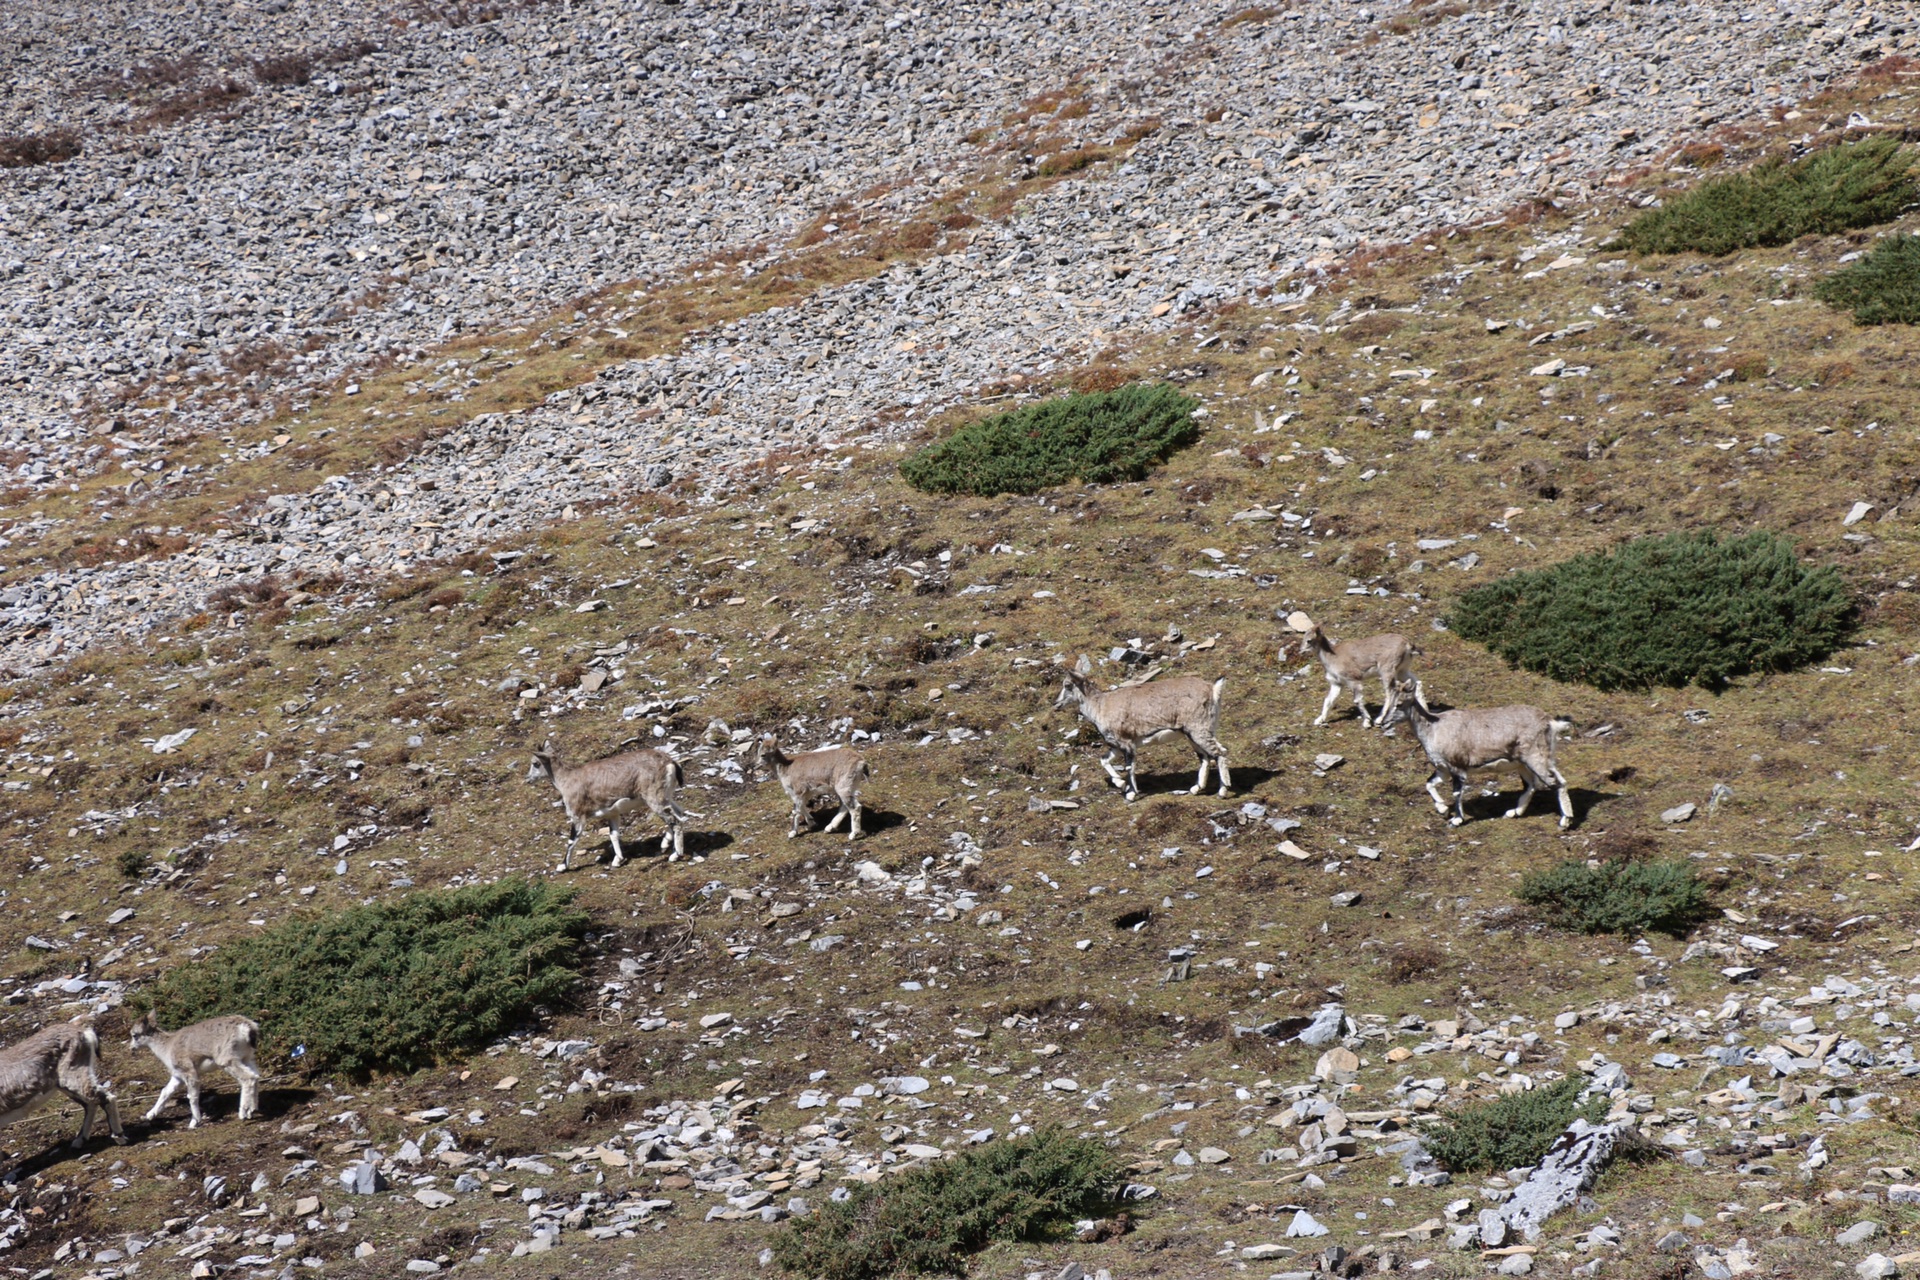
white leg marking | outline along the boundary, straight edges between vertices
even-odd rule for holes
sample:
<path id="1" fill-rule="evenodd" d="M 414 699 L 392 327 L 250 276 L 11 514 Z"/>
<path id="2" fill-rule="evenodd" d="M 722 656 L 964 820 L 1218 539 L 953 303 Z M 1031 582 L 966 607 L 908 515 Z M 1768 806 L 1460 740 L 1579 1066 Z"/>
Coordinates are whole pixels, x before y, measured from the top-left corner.
<path id="1" fill-rule="evenodd" d="M 182 1082 L 178 1076 L 171 1076 L 163 1088 L 158 1098 L 151 1108 L 145 1115 L 145 1120 L 151 1121 L 157 1118 L 171 1098 L 180 1087 Z"/>
<path id="2" fill-rule="evenodd" d="M 230 1071 L 239 1084 L 241 1093 L 239 1114 L 238 1119 L 245 1120 L 253 1118 L 258 1109 L 258 1092 L 261 1074 L 252 1063 L 236 1062 Z"/>

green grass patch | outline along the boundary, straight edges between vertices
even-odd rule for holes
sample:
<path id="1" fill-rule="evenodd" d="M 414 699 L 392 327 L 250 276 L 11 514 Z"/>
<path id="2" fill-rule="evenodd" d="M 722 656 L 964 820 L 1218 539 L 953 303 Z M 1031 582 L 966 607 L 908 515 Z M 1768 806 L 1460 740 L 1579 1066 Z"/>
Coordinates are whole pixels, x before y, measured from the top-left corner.
<path id="1" fill-rule="evenodd" d="M 812 1216 L 794 1221 L 771 1240 L 776 1262 L 788 1272 L 824 1280 L 879 1280 L 883 1277 L 929 1274 L 964 1274 L 967 1257 L 995 1243 L 1042 1239 L 1065 1223 L 1105 1207 L 1122 1181 L 1118 1162 L 1101 1143 L 1045 1129 L 1023 1138 L 993 1144 L 875 1184 L 856 1187 L 847 1200 L 823 1202 Z"/>
<path id="2" fill-rule="evenodd" d="M 1707 891 L 1689 864 L 1683 861 L 1629 862 L 1608 860 L 1595 867 L 1574 859 L 1526 876 L 1516 894 L 1524 902 L 1542 909 L 1550 920 L 1563 927 L 1587 933 L 1637 934 L 1656 931 L 1682 937 L 1693 924 L 1713 913 Z"/>
<path id="3" fill-rule="evenodd" d="M 1796 161 L 1768 160 L 1746 172 L 1708 182 L 1633 220 L 1620 237 L 1628 248 L 1641 253 L 1697 252 L 1717 256 L 1752 247 L 1782 245 L 1806 234 L 1831 234 L 1890 221 L 1920 198 L 1911 170 L 1912 160 L 1892 138 L 1878 137 L 1859 142 L 1828 148 Z"/>
<path id="4" fill-rule="evenodd" d="M 574 979 L 575 946 L 588 921 L 566 890 L 521 879 L 453 890 L 414 893 L 392 904 L 355 907 L 323 917 L 297 917 L 169 971 L 152 990 L 152 1005 L 165 1025 L 175 1026 L 219 1014 L 243 1014 L 259 1020 L 267 1049 L 300 1069 L 361 1075 L 378 1070 L 411 1072 L 492 1040 L 515 1026 L 534 1006 L 560 998 Z"/>
<path id="5" fill-rule="evenodd" d="M 1856 322 L 1865 325 L 1920 323 L 1920 236 L 1905 234 L 1881 239 L 1867 255 L 1816 284 L 1813 292 L 1820 300 L 1835 308 L 1852 311 Z"/>
<path id="6" fill-rule="evenodd" d="M 1544 570 L 1516 573 L 1463 593 L 1448 620 L 1459 635 L 1485 644 L 1515 665 L 1561 680 L 1612 690 L 1695 684 L 1717 689 L 1739 674 L 1788 670 L 1825 657 L 1846 640 L 1855 612 L 1838 571 L 1801 563 L 1791 542 L 1764 531 L 1723 540 L 1712 532 L 1680 533 L 1636 540 L 1614 550 L 1575 557 Z"/>
<path id="7" fill-rule="evenodd" d="M 974 423 L 913 455 L 901 465 L 901 475 L 916 488 L 935 493 L 1026 494 L 1068 482 L 1107 483 L 1137 479 L 1199 434 L 1192 416 L 1199 403 L 1166 384 L 1133 384 L 1108 391 L 1067 396 L 1027 406 Z"/>
<path id="8" fill-rule="evenodd" d="M 1598 1095 L 1581 1102 L 1585 1079 L 1577 1074 L 1555 1083 L 1464 1108 L 1422 1139 L 1426 1148 L 1442 1165 L 1455 1172 L 1501 1172 L 1535 1165 L 1576 1116 L 1597 1124 L 1609 1109 L 1606 1098 Z"/>

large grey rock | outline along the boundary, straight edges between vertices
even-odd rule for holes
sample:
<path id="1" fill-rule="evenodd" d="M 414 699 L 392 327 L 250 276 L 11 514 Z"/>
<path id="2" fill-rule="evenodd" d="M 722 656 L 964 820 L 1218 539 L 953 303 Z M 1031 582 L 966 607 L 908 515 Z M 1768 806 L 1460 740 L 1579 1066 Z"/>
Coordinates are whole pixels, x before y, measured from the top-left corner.
<path id="1" fill-rule="evenodd" d="M 388 1185 L 386 1178 L 382 1175 L 376 1162 L 369 1160 L 363 1160 L 350 1165 L 339 1174 L 340 1184 L 350 1193 L 357 1195 L 372 1195 L 386 1189 Z"/>
<path id="2" fill-rule="evenodd" d="M 1675 1254 L 1684 1253 L 1692 1242 L 1683 1232 L 1676 1230 L 1667 1233 L 1659 1238 L 1655 1243 L 1654 1248 L 1659 1252 L 1665 1254 Z"/>
<path id="3" fill-rule="evenodd" d="M 1531 1174 L 1497 1210 L 1482 1211 L 1484 1239 L 1486 1214 L 1491 1213 L 1529 1240 L 1537 1238 L 1547 1218 L 1576 1203 L 1610 1161 L 1623 1125 L 1611 1124 L 1592 1125 L 1583 1119 L 1576 1119 L 1556 1141 Z"/>
<path id="4" fill-rule="evenodd" d="M 1330 1004 L 1322 1007 L 1313 1017 L 1312 1022 L 1294 1038 L 1300 1043 L 1316 1047 L 1340 1038 L 1344 1033 L 1346 1018 L 1344 1007 L 1337 1004 Z"/>

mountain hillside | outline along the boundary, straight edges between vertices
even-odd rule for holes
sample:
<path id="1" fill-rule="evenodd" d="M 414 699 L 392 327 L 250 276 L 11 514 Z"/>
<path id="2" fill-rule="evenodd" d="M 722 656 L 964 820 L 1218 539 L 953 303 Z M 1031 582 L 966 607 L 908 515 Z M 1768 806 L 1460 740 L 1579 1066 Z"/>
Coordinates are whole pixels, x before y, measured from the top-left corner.
<path id="1" fill-rule="evenodd" d="M 836 1200 L 871 1206 L 1029 1136 L 1086 1138 L 1115 1162 L 1121 1194 L 1078 1222 L 950 1259 L 972 1277 L 1314 1275 L 1889 1276 L 1920 1268 L 1913 1121 L 1920 926 L 1906 868 L 1920 834 L 1911 734 L 1920 448 L 1908 326 L 1857 323 L 1822 283 L 1920 230 L 1915 207 L 1717 255 L 1633 251 L 1625 228 L 1711 184 L 1847 147 L 1905 146 L 1920 127 L 1920 30 L 1898 5 L 965 5 L 425 2 L 380 9 L 265 0 L 246 4 L 34 4 L 0 11 L 12 87 L 0 115 L 0 708 L 7 907 L 0 1041 L 90 1014 L 131 1143 L 68 1149 L 80 1108 L 63 1102 L 5 1130 L 0 1262 L 24 1275 L 775 1275 Z M 1654 534 L 1758 532 L 1840 579 L 1852 608 L 1840 648 L 1706 686 L 1597 688 L 1517 668 L 1451 628 L 1467 591 Z M 1398 631 L 1434 709 L 1535 705 L 1552 716 L 1574 821 L 1469 789 L 1460 826 L 1436 813 L 1412 728 L 1368 729 L 1328 687 L 1288 616 L 1300 611 L 1341 640 Z M 1195 405 L 1189 441 L 1137 480 L 983 496 L 923 492 L 901 477 L 913 451 L 999 412 L 1136 383 L 1170 384 Z M 1055 699 L 1082 654 L 1097 683 L 1219 677 L 1229 794 L 1188 794 L 1196 758 L 1180 738 L 1142 749 L 1136 802 L 1105 785 L 1098 732 Z M 592 819 L 568 870 L 560 796 L 528 764 L 547 745 L 563 766 L 644 745 L 680 762 L 686 853 L 664 855 L 653 815 L 623 817 L 624 863 Z M 260 1023 L 261 1114 L 240 1122 L 229 1077 L 210 1068 L 198 1128 L 180 1102 L 145 1121 L 167 1072 L 127 1034 L 149 1004 L 165 1019 L 218 1010 Z M 794 750 L 846 743 L 866 756 L 864 833 L 788 833 L 791 805 L 754 756 L 764 734 Z M 1613 1145 L 1543 1226 L 1526 1217 L 1538 1151 L 1479 1130 L 1499 1099 L 1549 1137 L 1581 1109 Z M 1622 926 L 1586 933 L 1573 896 L 1593 882 Z"/>

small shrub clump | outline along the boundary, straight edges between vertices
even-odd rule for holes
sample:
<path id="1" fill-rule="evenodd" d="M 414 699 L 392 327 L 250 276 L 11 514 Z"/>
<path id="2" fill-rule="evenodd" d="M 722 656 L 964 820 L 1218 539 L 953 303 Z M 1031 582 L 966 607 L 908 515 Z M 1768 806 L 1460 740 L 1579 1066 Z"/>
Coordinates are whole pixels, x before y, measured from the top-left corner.
<path id="1" fill-rule="evenodd" d="M 1597 1095 L 1582 1103 L 1579 1097 L 1585 1086 L 1584 1077 L 1570 1076 L 1556 1083 L 1466 1107 L 1422 1139 L 1427 1150 L 1444 1166 L 1454 1172 L 1501 1172 L 1535 1165 L 1577 1116 L 1597 1124 L 1607 1113 L 1607 1099 Z"/>
<path id="2" fill-rule="evenodd" d="M 1431 942 L 1421 941 L 1397 946 L 1387 956 L 1387 979 L 1394 984 L 1406 984 L 1428 976 L 1443 966 L 1447 959 L 1446 953 Z"/>
<path id="3" fill-rule="evenodd" d="M 144 133 L 163 127 L 173 126 L 209 113 L 218 113 L 216 119 L 232 119 L 239 109 L 236 105 L 251 94 L 251 88 L 245 83 L 233 78 L 227 78 L 161 99 L 148 109 L 127 121 L 126 128 L 132 133 Z"/>
<path id="4" fill-rule="evenodd" d="M 573 982 L 577 942 L 588 921 L 566 890 L 523 880 L 412 894 L 393 903 L 351 908 L 328 916 L 294 918 L 167 973 L 152 991 L 152 1007 L 166 1025 L 179 1025 L 219 1014 L 241 1013 L 260 1021 L 267 1050 L 300 1068 L 362 1076 L 379 1069 L 408 1073 L 494 1039 L 514 1027 L 534 1006 L 559 998 Z"/>
<path id="5" fill-rule="evenodd" d="M 314 69 L 314 57 L 302 51 L 280 55 L 270 55 L 253 61 L 249 67 L 256 81 L 265 85 L 286 85 L 301 86 L 310 83 Z"/>
<path id="6" fill-rule="evenodd" d="M 1587 933 L 1635 934 L 1658 931 L 1681 937 L 1693 925 L 1713 912 L 1705 886 L 1699 881 L 1692 867 L 1684 861 L 1605 861 L 1594 867 L 1576 859 L 1527 875 L 1516 894 L 1522 901 L 1539 908 L 1557 925 Z"/>
<path id="7" fill-rule="evenodd" d="M 1101 1143 L 1045 1129 L 1023 1138 L 993 1144 L 874 1184 L 856 1187 L 848 1200 L 823 1202 L 811 1216 L 796 1220 L 772 1239 L 774 1258 L 784 1270 L 820 1280 L 880 1280 L 884 1277 L 930 1274 L 963 1275 L 966 1257 L 994 1243 L 1038 1239 L 1077 1217 L 1087 1216 L 1108 1205 L 1121 1182 L 1120 1165 Z"/>
<path id="8" fill-rule="evenodd" d="M 1544 570 L 1517 573 L 1467 591 L 1458 600 L 1448 622 L 1461 636 L 1484 644 L 1514 664 L 1561 681 L 1582 682 L 1606 691 L 1690 684 L 1717 689 L 1737 675 L 1794 668 L 1825 657 L 1843 642 L 1854 621 L 1853 606 L 1837 570 L 1802 564 L 1789 541 L 1762 531 L 1723 540 L 1711 532 L 1681 533 L 1636 540 L 1608 553 L 1581 555 Z"/>
<path id="9" fill-rule="evenodd" d="M 1912 161 L 1893 138 L 1880 137 L 1828 148 L 1796 161 L 1768 160 L 1746 172 L 1708 182 L 1656 209 L 1638 216 L 1620 236 L 1626 247 L 1641 253 L 1697 252 L 1716 256 L 1747 248 L 1782 245 L 1807 234 L 1830 234 L 1891 221 L 1920 197 L 1911 169 Z"/>
<path id="10" fill-rule="evenodd" d="M 1820 300 L 1837 309 L 1852 310 L 1856 322 L 1864 325 L 1920 323 L 1920 235 L 1904 234 L 1881 239 L 1870 253 L 1816 284 L 1814 292 Z"/>
<path id="11" fill-rule="evenodd" d="M 84 146 L 80 134 L 75 130 L 63 128 L 36 134 L 0 135 L 0 168 L 18 168 L 61 163 L 83 154 Z"/>
<path id="12" fill-rule="evenodd" d="M 918 452 L 902 464 L 901 475 L 916 488 L 935 493 L 969 493 L 988 497 L 1004 493 L 1026 494 L 1076 480 L 1088 484 L 1136 480 L 1199 433 L 1192 416 L 1199 403 L 1166 384 L 1133 384 L 1110 391 L 1069 395 L 1024 407 L 977 422 Z"/>

